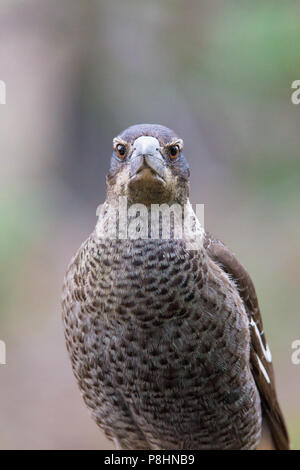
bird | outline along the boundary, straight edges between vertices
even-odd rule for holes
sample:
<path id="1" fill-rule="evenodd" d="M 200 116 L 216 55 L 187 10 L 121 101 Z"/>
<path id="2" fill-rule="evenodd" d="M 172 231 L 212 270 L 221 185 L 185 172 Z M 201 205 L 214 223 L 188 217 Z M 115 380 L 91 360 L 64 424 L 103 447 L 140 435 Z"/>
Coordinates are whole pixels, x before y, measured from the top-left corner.
<path id="1" fill-rule="evenodd" d="M 72 259 L 65 274 L 62 296 L 62 310 L 65 339 L 73 370 L 84 401 L 93 419 L 119 450 L 197 450 L 232 449 L 236 450 L 289 449 L 289 437 L 284 418 L 277 399 L 271 353 L 264 333 L 261 313 L 254 285 L 247 271 L 227 246 L 204 229 L 194 211 L 189 199 L 190 169 L 183 152 L 183 140 L 172 130 L 159 124 L 141 124 L 131 126 L 114 138 L 110 167 L 106 178 L 107 192 L 94 230 Z M 170 231 L 163 236 L 165 222 L 163 210 L 167 207 L 183 209 L 169 218 Z M 152 208 L 162 209 L 158 217 L 152 217 Z M 179 231 L 184 217 L 185 230 Z"/>

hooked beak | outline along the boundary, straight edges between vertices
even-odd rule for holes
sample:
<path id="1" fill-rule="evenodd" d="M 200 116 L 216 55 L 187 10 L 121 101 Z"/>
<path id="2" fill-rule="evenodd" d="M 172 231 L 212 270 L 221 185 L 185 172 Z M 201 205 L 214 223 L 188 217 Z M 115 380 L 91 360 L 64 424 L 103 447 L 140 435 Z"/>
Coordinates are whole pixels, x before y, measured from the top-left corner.
<path id="1" fill-rule="evenodd" d="M 159 141 L 155 138 L 150 136 L 141 136 L 134 141 L 133 148 L 133 152 L 130 159 L 130 179 L 154 177 L 162 182 L 165 182 L 165 163 L 163 158 L 159 149 L 160 147 Z"/>

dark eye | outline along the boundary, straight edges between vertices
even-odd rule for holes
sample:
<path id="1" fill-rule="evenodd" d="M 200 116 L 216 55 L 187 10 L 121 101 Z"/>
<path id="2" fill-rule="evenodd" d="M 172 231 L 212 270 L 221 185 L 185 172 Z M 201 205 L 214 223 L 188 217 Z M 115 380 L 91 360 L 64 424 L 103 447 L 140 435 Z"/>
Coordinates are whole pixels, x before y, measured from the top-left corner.
<path id="1" fill-rule="evenodd" d="M 180 149 L 178 145 L 174 145 L 172 146 L 171 146 L 169 151 L 170 155 L 171 160 L 172 159 L 176 159 L 178 156 L 180 152 Z"/>
<path id="2" fill-rule="evenodd" d="M 123 159 L 125 157 L 126 153 L 126 146 L 122 144 L 118 144 L 116 147 L 116 152 L 119 158 Z"/>

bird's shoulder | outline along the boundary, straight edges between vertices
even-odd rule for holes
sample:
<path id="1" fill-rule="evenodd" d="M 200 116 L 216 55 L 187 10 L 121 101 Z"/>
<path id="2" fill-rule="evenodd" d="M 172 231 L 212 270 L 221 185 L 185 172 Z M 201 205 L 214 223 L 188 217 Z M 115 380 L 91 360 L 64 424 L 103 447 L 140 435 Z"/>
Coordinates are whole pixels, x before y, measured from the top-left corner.
<path id="1" fill-rule="evenodd" d="M 250 356 L 251 368 L 255 382 L 260 394 L 263 414 L 267 421 L 271 432 L 274 443 L 277 449 L 289 449 L 289 439 L 284 419 L 277 399 L 271 353 L 264 333 L 262 317 L 253 281 L 245 268 L 238 260 L 234 254 L 222 241 L 215 238 L 212 234 L 207 232 L 204 241 L 204 247 L 210 258 L 226 272 L 235 284 L 245 307 L 247 313 L 251 338 Z"/>

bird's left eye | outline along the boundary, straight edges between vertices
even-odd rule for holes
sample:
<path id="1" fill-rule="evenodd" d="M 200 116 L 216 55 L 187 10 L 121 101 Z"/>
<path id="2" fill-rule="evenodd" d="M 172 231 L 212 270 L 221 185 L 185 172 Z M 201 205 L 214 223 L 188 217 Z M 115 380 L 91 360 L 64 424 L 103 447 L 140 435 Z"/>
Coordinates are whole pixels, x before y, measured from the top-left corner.
<path id="1" fill-rule="evenodd" d="M 180 149 L 178 145 L 175 145 L 171 146 L 169 150 L 170 158 L 172 159 L 176 159 L 178 156 L 180 152 Z"/>
<path id="2" fill-rule="evenodd" d="M 122 144 L 118 144 L 116 147 L 116 152 L 118 156 L 120 159 L 124 159 L 126 154 L 126 146 Z"/>

